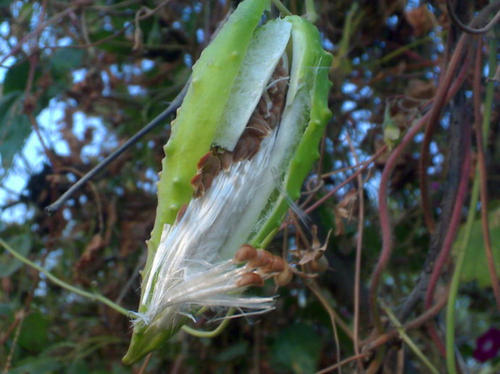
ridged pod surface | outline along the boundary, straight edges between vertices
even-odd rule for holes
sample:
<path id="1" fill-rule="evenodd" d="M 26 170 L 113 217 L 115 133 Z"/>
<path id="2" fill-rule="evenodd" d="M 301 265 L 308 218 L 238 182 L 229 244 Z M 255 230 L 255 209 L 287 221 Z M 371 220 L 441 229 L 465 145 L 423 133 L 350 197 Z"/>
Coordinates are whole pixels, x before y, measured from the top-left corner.
<path id="1" fill-rule="evenodd" d="M 165 157 L 162 161 L 162 170 L 158 184 L 158 202 L 155 222 L 150 239 L 147 243 L 148 253 L 146 265 L 142 273 L 143 282 L 147 278 L 155 252 L 158 247 L 164 225 L 173 223 L 180 208 L 192 198 L 193 188 L 190 182 L 197 171 L 197 165 L 201 157 L 209 151 L 218 125 L 229 97 L 233 82 L 239 71 L 254 31 L 258 24 L 265 9 L 269 7 L 269 0 L 248 0 L 241 3 L 221 29 L 216 37 L 202 53 L 193 68 L 191 82 L 176 119 L 172 123 L 171 137 L 164 148 Z M 149 352 L 157 348 L 176 331 L 148 329 L 134 329 L 129 349 L 122 362 L 132 364 Z M 143 293 L 145 287 L 141 287 Z"/>
<path id="2" fill-rule="evenodd" d="M 230 94 L 233 82 L 239 71 L 254 30 L 257 26 L 264 10 L 269 6 L 269 0 L 252 0 L 241 3 L 231 16 L 215 38 L 203 52 L 193 68 L 191 82 L 185 98 L 172 125 L 171 137 L 164 148 L 165 157 L 162 161 L 162 170 L 158 184 L 158 202 L 155 222 L 148 245 L 148 261 L 144 270 L 143 279 L 148 271 L 150 262 L 159 243 L 163 225 L 173 223 L 180 207 L 192 198 L 193 188 L 190 181 L 196 173 L 199 159 L 210 150 L 214 136 Z"/>
<path id="3" fill-rule="evenodd" d="M 217 136 L 222 132 L 220 127 L 238 73 L 243 74 L 242 64 L 264 10 L 269 6 L 269 1 L 259 0 L 245 0 L 235 11 L 216 37 L 204 51 L 194 66 L 190 85 L 183 103 L 172 126 L 171 136 L 164 149 L 165 157 L 162 162 L 162 171 L 158 185 L 158 204 L 155 223 L 148 245 L 148 257 L 143 274 L 143 284 L 139 314 L 144 314 L 149 298 L 145 293 L 144 281 L 149 278 L 148 289 L 153 293 L 158 270 L 151 270 L 165 225 L 173 225 L 180 208 L 190 203 L 193 198 L 192 178 L 196 175 L 199 161 L 217 142 Z M 332 56 L 322 49 L 319 32 L 311 23 L 297 16 L 284 17 L 289 36 L 291 27 L 291 36 L 287 52 L 288 58 L 292 60 L 286 102 L 281 124 L 276 134 L 276 143 L 271 152 L 273 158 L 270 166 L 277 174 L 265 192 L 262 188 L 261 198 L 253 200 L 251 206 L 239 221 L 234 236 L 239 232 L 246 232 L 237 241 L 227 240 L 227 248 L 213 248 L 219 252 L 221 259 L 230 259 L 241 244 L 232 245 L 244 239 L 255 247 L 265 248 L 279 228 L 289 206 L 289 200 L 299 199 L 301 187 L 315 160 L 319 157 L 318 146 L 326 124 L 331 115 L 326 103 L 331 84 L 327 78 Z M 176 316 L 175 323 L 170 323 L 167 329 L 161 319 L 143 324 L 136 323 L 128 352 L 123 359 L 124 363 L 131 364 L 158 347 L 179 329 L 186 317 Z"/>
<path id="4" fill-rule="evenodd" d="M 249 241 L 254 247 L 265 248 L 280 226 L 289 206 L 288 198 L 295 200 L 299 198 L 302 185 L 305 178 L 310 171 L 313 164 L 319 157 L 318 147 L 326 125 L 332 114 L 328 107 L 328 93 L 332 84 L 328 78 L 328 73 L 333 57 L 322 48 L 319 32 L 314 25 L 296 15 L 284 18 L 293 24 L 292 32 L 294 53 L 297 51 L 302 54 L 300 64 L 292 74 L 296 74 L 290 81 L 289 101 L 291 94 L 297 95 L 290 90 L 307 90 L 310 98 L 310 113 L 307 125 L 285 172 L 283 185 L 276 200 L 269 204 L 262 216 L 266 219 L 262 225 Z M 296 85 L 292 80 L 296 78 Z"/>

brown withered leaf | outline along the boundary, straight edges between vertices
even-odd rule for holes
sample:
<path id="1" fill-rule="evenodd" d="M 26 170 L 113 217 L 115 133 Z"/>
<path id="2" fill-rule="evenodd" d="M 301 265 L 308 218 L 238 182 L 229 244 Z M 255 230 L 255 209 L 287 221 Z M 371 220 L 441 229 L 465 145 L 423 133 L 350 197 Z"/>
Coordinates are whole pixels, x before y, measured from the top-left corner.
<path id="1" fill-rule="evenodd" d="M 301 258 L 298 264 L 303 265 L 313 262 L 319 259 L 323 254 L 326 251 L 331 232 L 331 229 L 328 233 L 324 244 L 322 245 L 318 238 L 317 233 L 317 226 L 313 225 L 311 230 L 313 238 L 312 243 L 312 248 L 307 251 L 301 251 Z"/>
<path id="2" fill-rule="evenodd" d="M 410 97 L 416 99 L 429 99 L 434 96 L 436 87 L 434 82 L 430 81 L 426 81 L 418 79 L 411 79 L 405 91 L 405 94 Z"/>
<path id="3" fill-rule="evenodd" d="M 419 37 L 425 35 L 434 28 L 437 22 L 433 14 L 428 9 L 426 5 L 422 5 L 418 7 L 410 10 L 405 13 L 405 17 L 408 22 L 412 27 L 414 31 L 415 36 Z"/>
<path id="4" fill-rule="evenodd" d="M 77 281 L 85 284 L 88 280 L 86 278 L 83 274 L 92 263 L 95 259 L 100 249 L 104 248 L 105 242 L 100 233 L 95 234 L 87 245 L 84 251 L 80 257 L 78 261 L 74 266 L 74 276 Z"/>

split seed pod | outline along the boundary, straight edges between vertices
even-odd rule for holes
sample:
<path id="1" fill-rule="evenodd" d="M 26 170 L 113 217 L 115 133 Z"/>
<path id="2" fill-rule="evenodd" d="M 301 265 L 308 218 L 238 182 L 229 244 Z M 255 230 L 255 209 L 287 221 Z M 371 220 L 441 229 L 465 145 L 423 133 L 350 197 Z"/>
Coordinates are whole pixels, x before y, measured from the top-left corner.
<path id="1" fill-rule="evenodd" d="M 262 26 L 258 26 L 264 10 L 269 7 L 269 0 L 245 0 L 237 8 L 193 67 L 192 78 L 183 103 L 172 123 L 171 137 L 166 145 L 158 189 L 158 204 L 155 224 L 149 241 L 147 262 L 142 274 L 141 298 L 130 346 L 123 362 L 131 364 L 158 347 L 178 330 L 200 308 L 232 307 L 249 314 L 261 313 L 273 309 L 274 297 L 250 297 L 241 295 L 246 286 L 262 282 L 248 281 L 257 274 L 248 272 L 248 268 L 237 264 L 233 257 L 240 247 L 247 243 L 256 248 L 265 248 L 279 228 L 291 201 L 299 197 L 302 183 L 318 156 L 318 145 L 331 113 L 327 106 L 327 96 L 331 84 L 327 79 L 332 57 L 322 49 L 319 33 L 313 25 L 298 16 L 272 20 Z"/>

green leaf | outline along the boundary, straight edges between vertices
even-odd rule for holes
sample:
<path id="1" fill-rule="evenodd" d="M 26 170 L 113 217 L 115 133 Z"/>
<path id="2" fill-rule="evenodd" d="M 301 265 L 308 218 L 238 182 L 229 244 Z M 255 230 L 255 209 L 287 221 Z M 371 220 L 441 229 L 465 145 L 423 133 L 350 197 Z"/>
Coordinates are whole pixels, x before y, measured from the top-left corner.
<path id="1" fill-rule="evenodd" d="M 384 141 L 387 146 L 391 149 L 397 144 L 400 138 L 401 132 L 399 128 L 391 116 L 390 113 L 389 105 L 386 105 L 384 115 L 384 121 L 383 125 L 384 131 Z"/>
<path id="2" fill-rule="evenodd" d="M 316 371 L 322 345 L 320 337 L 313 331 L 312 327 L 304 324 L 295 324 L 283 330 L 278 336 L 272 347 L 272 362 L 276 369 L 292 373 L 301 374 L 312 373 Z"/>
<path id="3" fill-rule="evenodd" d="M 9 317 L 13 315 L 15 310 L 16 310 L 15 306 L 11 303 L 0 303 L 0 316 L 2 316 L 2 320 L 6 321 L 4 320 L 5 316 L 7 316 Z"/>
<path id="4" fill-rule="evenodd" d="M 481 219 L 479 218 L 473 222 L 469 242 L 466 250 L 461 277 L 462 281 L 466 282 L 476 280 L 481 288 L 491 286 L 491 283 L 485 251 Z M 488 219 L 491 238 L 492 248 L 497 275 L 500 273 L 500 206 L 492 202 L 490 206 L 497 206 L 491 210 L 488 215 Z M 465 226 L 462 226 L 459 232 L 455 246 L 460 246 L 463 239 Z"/>
<path id="5" fill-rule="evenodd" d="M 55 358 L 45 357 L 31 357 L 24 360 L 14 368 L 9 370 L 9 374 L 24 374 L 28 373 L 45 374 L 53 374 L 61 367 L 61 363 L 58 362 Z"/>
<path id="6" fill-rule="evenodd" d="M 77 360 L 70 364 L 71 365 L 67 368 L 67 372 L 69 372 L 73 374 L 87 374 L 89 373 L 89 369 L 87 363 L 83 360 Z"/>
<path id="7" fill-rule="evenodd" d="M 9 68 L 4 78 L 2 91 L 4 96 L 8 94 L 15 91 L 23 91 L 25 90 L 29 72 L 29 62 L 26 60 L 22 62 L 17 64 L 16 64 Z"/>
<path id="8" fill-rule="evenodd" d="M 0 255 L 0 277 L 8 277 L 18 270 L 23 264 L 22 262 L 16 259 L 8 253 L 4 251 Z M 18 252 L 24 256 L 26 256 L 29 254 L 31 246 L 31 240 L 29 234 L 21 234 L 8 239 L 8 244 Z"/>
<path id="9" fill-rule="evenodd" d="M 22 22 L 26 22 L 27 23 L 31 17 L 33 13 L 33 5 L 31 2 L 27 2 L 22 5 L 20 12 L 19 10 L 19 15 L 17 18 L 17 22 L 22 23 Z"/>
<path id="10" fill-rule="evenodd" d="M 106 41 L 97 44 L 96 48 L 103 50 L 110 53 L 118 55 L 117 57 L 124 56 L 128 56 L 132 53 L 132 49 L 133 43 L 126 39 L 121 35 L 116 36 L 114 31 L 99 30 L 98 32 L 92 33 L 90 37 L 92 41 L 97 42 L 106 39 Z"/>
<path id="11" fill-rule="evenodd" d="M 53 73 L 56 75 L 60 75 L 68 72 L 81 66 L 85 53 L 83 50 L 74 48 L 65 48 L 61 49 L 58 49 L 51 57 L 50 61 Z"/>
<path id="12" fill-rule="evenodd" d="M 45 347 L 48 340 L 47 333 L 48 322 L 46 318 L 39 312 L 35 312 L 30 314 L 24 319 L 21 332 L 20 333 L 18 343 L 24 348 L 31 351 L 41 351 Z M 29 372 L 35 372 L 34 370 Z"/>
<path id="13" fill-rule="evenodd" d="M 248 341 L 241 341 L 234 344 L 229 345 L 229 347 L 221 351 L 215 358 L 216 361 L 221 362 L 228 362 L 233 361 L 246 355 L 248 350 Z"/>
<path id="14" fill-rule="evenodd" d="M 24 144 L 31 132 L 31 125 L 27 116 L 22 113 L 23 106 L 22 105 L 23 95 L 21 91 L 15 91 L 0 97 L 0 154 L 2 166 L 5 170 L 9 169 L 12 163 L 15 154 L 22 150 Z"/>

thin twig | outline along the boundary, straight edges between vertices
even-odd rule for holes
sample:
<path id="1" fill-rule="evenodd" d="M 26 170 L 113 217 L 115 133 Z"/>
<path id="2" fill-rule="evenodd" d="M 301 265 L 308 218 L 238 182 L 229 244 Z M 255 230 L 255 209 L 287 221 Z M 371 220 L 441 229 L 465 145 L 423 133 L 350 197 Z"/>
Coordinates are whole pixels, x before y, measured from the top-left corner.
<path id="1" fill-rule="evenodd" d="M 324 374 L 332 371 L 340 367 L 353 361 L 361 359 L 367 357 L 371 355 L 372 354 L 368 352 L 352 356 L 341 361 L 333 365 L 326 368 L 320 370 L 320 371 L 316 372 L 316 374 Z"/>
<path id="2" fill-rule="evenodd" d="M 305 213 L 308 214 L 310 213 L 321 205 L 327 200 L 333 196 L 337 191 L 357 177 L 359 173 L 363 172 L 368 166 L 370 164 L 379 157 L 387 150 L 387 146 L 382 146 L 369 160 L 365 161 L 364 165 L 355 172 L 345 180 L 330 191 L 321 198 L 319 199 L 312 205 L 306 209 L 305 208 Z"/>
<path id="3" fill-rule="evenodd" d="M 470 134 L 465 133 L 465 154 L 462 167 L 461 175 L 454 207 L 446 235 L 441 250 L 433 268 L 425 298 L 425 308 L 430 307 L 433 298 L 434 290 L 442 270 L 450 252 L 461 218 L 462 207 L 466 197 L 468 183 L 469 181 L 471 157 L 470 144 Z"/>
<path id="4" fill-rule="evenodd" d="M 309 288 L 315 295 L 328 313 L 330 318 L 334 337 L 336 352 L 336 357 L 340 362 L 340 344 L 336 324 L 336 314 L 332 308 L 322 294 L 317 285 L 312 279 L 306 283 Z M 340 374 L 342 373 L 341 366 L 338 366 L 337 369 Z"/>
<path id="5" fill-rule="evenodd" d="M 407 330 L 418 328 L 425 324 L 428 321 L 436 316 L 447 303 L 447 292 L 444 292 L 441 297 L 431 308 L 427 308 L 426 311 L 411 321 L 406 323 L 404 326 L 405 330 L 409 331 Z M 366 341 L 361 344 L 363 346 L 362 350 L 366 350 L 369 351 L 374 349 L 385 344 L 396 337 L 398 333 L 397 330 L 391 330 L 387 332 L 372 339 Z"/>
<path id="6" fill-rule="evenodd" d="M 500 19 L 500 11 L 496 13 L 492 20 L 487 24 L 483 27 L 479 28 L 474 28 L 467 25 L 463 23 L 458 17 L 455 12 L 451 3 L 451 0 L 447 0 L 446 3 L 448 12 L 452 21 L 458 26 L 458 28 L 467 33 L 477 35 L 484 34 L 491 30 Z"/>
<path id="7" fill-rule="evenodd" d="M 26 313 L 22 309 L 20 312 L 19 323 L 17 324 L 17 328 L 7 357 L 2 374 L 8 374 L 11 364 L 15 349 L 17 346 L 17 344 L 25 317 L 26 317 Z"/>
<path id="8" fill-rule="evenodd" d="M 455 267 L 451 283 L 446 314 L 446 357 L 447 369 L 450 374 L 457 374 L 454 349 L 455 345 L 455 307 L 464 261 L 472 230 L 473 223 L 476 216 L 476 209 L 479 196 L 479 171 L 477 167 L 476 170 L 469 206 L 468 216 L 465 224 L 463 237 L 461 242 L 457 249 Z M 488 139 L 494 92 L 494 81 L 489 81 L 486 88 L 486 94 L 484 106 L 484 114 L 482 124 L 482 130 L 481 139 Z M 490 52 L 488 64 L 491 78 L 495 73 L 496 61 L 496 57 L 495 53 Z M 494 51 L 496 47 L 496 41 L 492 38 L 489 43 L 490 51 Z"/>
<path id="9" fill-rule="evenodd" d="M 431 112 L 428 112 L 414 123 L 410 128 L 396 148 L 392 152 L 389 157 L 382 173 L 378 195 L 379 209 L 379 218 L 382 236 L 382 250 L 375 268 L 372 274 L 372 279 L 370 289 L 370 311 L 374 321 L 375 326 L 382 331 L 376 306 L 376 295 L 381 275 L 387 265 L 391 255 L 392 249 L 392 229 L 390 223 L 390 217 L 388 207 L 387 198 L 389 179 L 401 155 L 414 137 L 427 123 Z M 461 72 L 454 81 L 446 95 L 445 104 L 453 97 L 462 85 L 466 77 L 465 65 Z"/>
<path id="10" fill-rule="evenodd" d="M 139 370 L 138 374 L 144 374 L 145 371 L 147 367 L 152 356 L 152 353 L 149 353 L 146 357 L 144 361 Z"/>
<path id="11" fill-rule="evenodd" d="M 420 186 L 421 200 L 425 221 L 430 231 L 433 232 L 435 224 L 431 214 L 431 210 L 428 197 L 427 180 L 426 166 L 429 160 L 429 144 L 441 111 L 445 104 L 444 93 L 448 91 L 448 87 L 451 82 L 454 73 L 472 38 L 471 34 L 463 34 L 460 38 L 456 46 L 453 54 L 446 66 L 446 73 L 440 81 L 435 97 L 436 101 L 433 106 L 422 144 L 422 150 L 419 164 Z M 470 25 L 474 27 L 484 22 L 491 13 L 499 11 L 500 7 L 500 1 L 486 5 L 472 21 Z M 466 56 L 469 57 L 470 53 L 466 53 Z M 467 57 L 465 65 L 469 60 Z"/>
<path id="12" fill-rule="evenodd" d="M 125 309 L 104 296 L 96 293 L 92 293 L 73 286 L 58 278 L 44 268 L 26 258 L 7 244 L 4 240 L 0 239 L 0 246 L 4 247 L 13 256 L 25 264 L 42 273 L 51 281 L 57 285 L 69 291 L 91 300 L 101 302 L 117 312 L 131 318 L 135 318 L 135 313 Z"/>
<path id="13" fill-rule="evenodd" d="M 58 210 L 62 205 L 68 199 L 88 181 L 94 177 L 98 173 L 106 167 L 126 150 L 158 125 L 163 123 L 168 116 L 175 112 L 176 109 L 180 106 L 188 88 L 190 80 L 189 79 L 185 86 L 165 110 L 156 117 L 132 137 L 87 173 L 79 180 L 74 184 L 61 196 L 53 203 L 45 208 L 45 211 L 49 214 L 51 214 Z"/>
<path id="14" fill-rule="evenodd" d="M 289 16 L 292 15 L 292 14 L 280 0 L 272 0 L 272 2 L 280 12 L 281 14 L 285 16 Z"/>
<path id="15" fill-rule="evenodd" d="M 448 64 L 445 72 L 441 80 L 434 98 L 432 108 L 429 114 L 424 137 L 421 148 L 421 155 L 419 161 L 419 171 L 420 181 L 421 201 L 424 220 L 429 231 L 433 233 L 435 229 L 435 222 L 432 213 L 433 210 L 429 201 L 427 178 L 427 165 L 429 161 L 429 146 L 435 129 L 438 123 L 438 120 L 443 109 L 446 104 L 446 93 L 455 77 L 455 73 L 464 54 L 466 49 L 466 45 L 470 40 L 470 36 L 464 35 L 460 39 Z M 467 59 L 465 65 L 471 60 Z"/>
<path id="16" fill-rule="evenodd" d="M 68 14 L 72 12 L 78 8 L 75 6 L 70 6 L 64 10 L 59 13 L 55 14 L 55 15 L 45 22 L 38 25 L 35 30 L 24 36 L 14 48 L 0 60 L 0 66 L 10 57 L 22 50 L 22 46 L 25 42 L 33 37 L 37 37 L 46 27 L 56 23 Z"/>
<path id="17" fill-rule="evenodd" d="M 384 310 L 389 318 L 396 328 L 401 338 L 410 348 L 415 354 L 425 365 L 433 374 L 439 374 L 439 372 L 425 356 L 421 350 L 417 346 L 406 333 L 404 328 L 401 324 L 396 317 L 388 307 L 382 303 L 381 305 Z"/>
<path id="18" fill-rule="evenodd" d="M 350 329 L 348 325 L 341 319 L 335 311 L 329 304 L 325 297 L 323 296 L 319 287 L 313 280 L 309 281 L 305 281 L 308 286 L 328 312 L 331 320 L 336 322 L 348 337 L 353 341 L 353 333 Z"/>
<path id="19" fill-rule="evenodd" d="M 470 143 L 470 135 L 466 130 L 464 135 L 465 141 L 465 153 L 456 199 L 444 241 L 438 257 L 435 262 L 429 281 L 424 301 L 424 305 L 426 308 L 430 306 L 433 298 L 435 288 L 444 266 L 447 260 L 459 226 L 461 217 L 461 211 L 465 200 L 469 178 L 471 158 Z M 429 335 L 436 345 L 442 356 L 446 357 L 446 350 L 444 345 L 433 321 L 429 321 L 427 328 Z"/>
<path id="20" fill-rule="evenodd" d="M 364 219 L 364 201 L 363 180 L 361 172 L 358 176 L 358 201 L 359 199 L 358 218 L 357 236 L 356 247 L 355 269 L 354 286 L 354 339 L 353 339 L 355 355 L 359 356 L 360 352 L 359 347 L 359 319 L 360 297 L 360 284 L 361 262 L 363 237 Z M 356 151 L 348 134 L 347 134 L 346 138 L 356 163 L 359 164 L 359 159 Z M 358 368 L 362 369 L 362 362 L 358 359 Z"/>
<path id="21" fill-rule="evenodd" d="M 425 292 L 435 259 L 438 255 L 444 239 L 452 211 L 452 204 L 455 200 L 456 190 L 455 186 L 459 184 L 459 178 L 454 175 L 460 173 L 449 173 L 447 185 L 448 192 L 442 202 L 442 212 L 437 229 L 431 236 L 430 247 L 426 257 L 424 267 L 419 276 L 418 281 L 414 288 L 404 302 L 400 309 L 398 319 L 405 320 L 414 308 L 416 304 L 422 297 Z M 447 101 L 454 97 L 462 85 L 469 72 L 465 63 L 462 69 L 447 94 Z M 458 164 L 463 152 L 454 148 L 450 153 L 450 159 L 454 164 Z M 462 139 L 461 135 L 453 135 L 453 138 L 450 144 L 454 144 L 458 141 L 454 138 Z M 456 171 L 456 165 L 451 168 Z M 454 193 L 449 192 L 453 188 Z"/>

